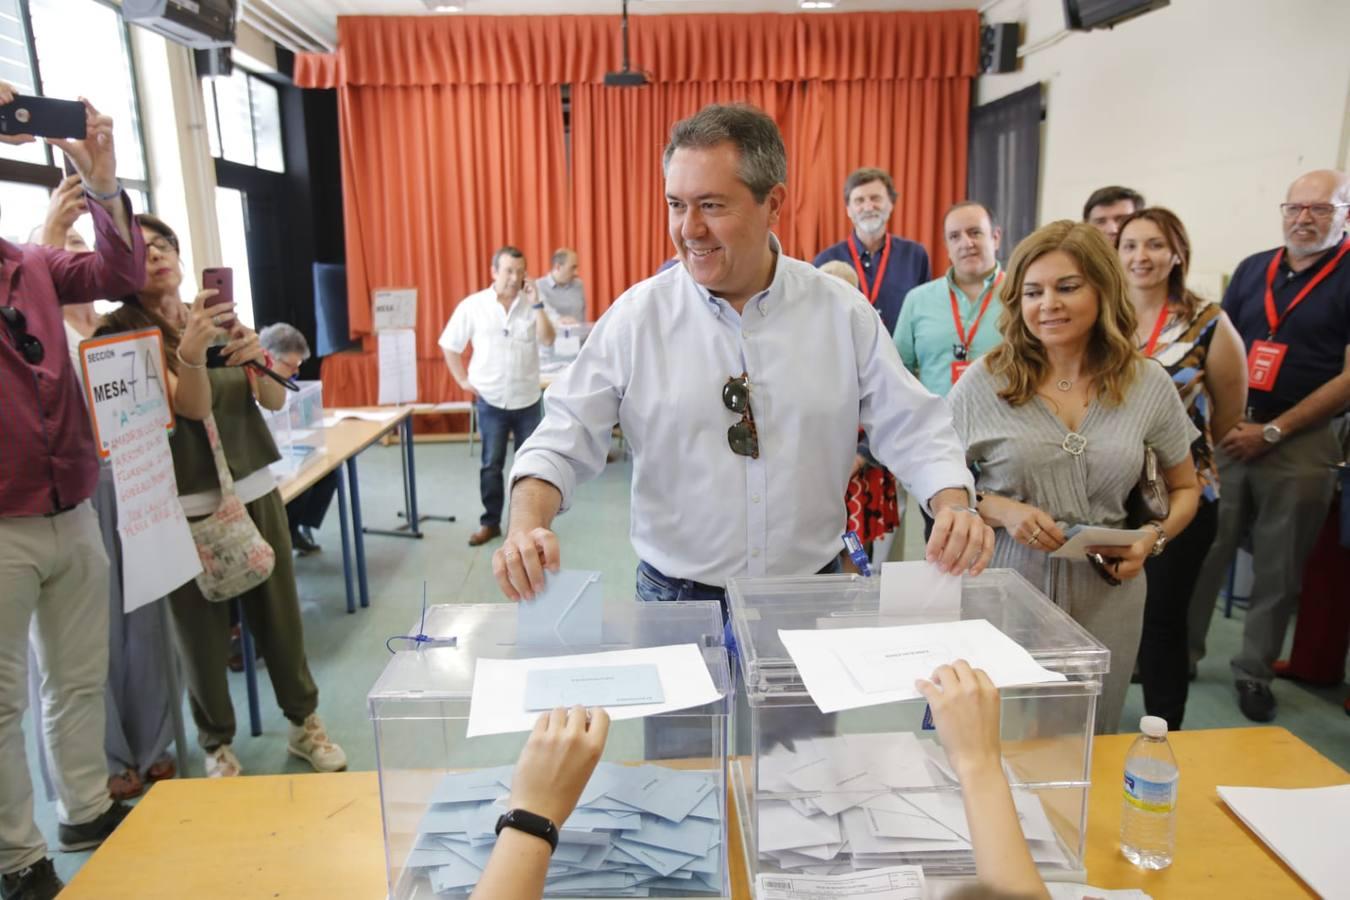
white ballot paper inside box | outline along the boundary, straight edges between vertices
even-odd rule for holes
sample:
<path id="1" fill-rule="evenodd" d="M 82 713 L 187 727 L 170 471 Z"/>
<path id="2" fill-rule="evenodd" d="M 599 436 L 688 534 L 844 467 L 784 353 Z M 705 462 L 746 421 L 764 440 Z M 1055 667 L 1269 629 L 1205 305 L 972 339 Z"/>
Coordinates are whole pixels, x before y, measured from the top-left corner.
<path id="1" fill-rule="evenodd" d="M 774 874 L 761 873 L 756 880 L 757 896 L 762 900 L 824 900 L 856 898 L 868 898 L 872 900 L 923 900 L 925 883 L 922 868 L 918 866 L 896 866 L 864 872 L 848 872 L 834 875 Z"/>
<path id="2" fill-rule="evenodd" d="M 973 619 L 920 625 L 822 630 L 779 630 L 780 637 L 815 704 L 825 713 L 920 698 L 913 681 L 929 677 L 938 666 L 962 659 L 987 672 L 996 687 L 1064 681 L 1066 676 L 1041 667 L 1026 650 L 986 620 Z"/>
<path id="3" fill-rule="evenodd" d="M 466 737 L 532 730 L 541 713 L 529 709 L 529 686 L 533 677 L 537 685 L 540 670 L 558 670 L 559 678 L 564 680 L 570 672 L 620 666 L 655 667 L 663 699 L 659 702 L 623 705 L 606 709 L 614 720 L 639 718 L 706 705 L 721 698 L 698 645 L 685 644 L 592 653 L 519 659 L 500 659 L 480 658 L 476 662 Z"/>

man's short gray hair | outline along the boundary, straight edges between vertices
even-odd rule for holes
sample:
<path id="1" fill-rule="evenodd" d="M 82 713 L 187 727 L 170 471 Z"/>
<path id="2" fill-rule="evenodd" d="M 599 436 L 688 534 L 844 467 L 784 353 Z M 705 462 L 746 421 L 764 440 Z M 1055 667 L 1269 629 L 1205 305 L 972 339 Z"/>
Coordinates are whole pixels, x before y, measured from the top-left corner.
<path id="1" fill-rule="evenodd" d="M 663 155 L 663 171 L 667 170 L 674 151 L 684 148 L 707 149 L 725 142 L 733 143 L 740 155 L 738 177 L 750 190 L 757 203 L 763 203 L 772 188 L 787 181 L 786 151 L 778 127 L 766 113 L 748 104 L 710 104 L 692 116 L 676 123 L 672 128 L 669 143 Z"/>
<path id="2" fill-rule="evenodd" d="M 275 356 L 298 354 L 302 361 L 307 360 L 311 354 L 306 338 L 299 330 L 287 323 L 275 323 L 264 328 L 258 335 L 260 343 L 265 350 Z"/>

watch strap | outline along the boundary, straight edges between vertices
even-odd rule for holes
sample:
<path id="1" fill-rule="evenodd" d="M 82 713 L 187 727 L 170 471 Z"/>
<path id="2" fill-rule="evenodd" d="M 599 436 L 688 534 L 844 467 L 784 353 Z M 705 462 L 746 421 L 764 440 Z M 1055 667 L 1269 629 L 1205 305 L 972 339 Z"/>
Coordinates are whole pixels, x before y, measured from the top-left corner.
<path id="1" fill-rule="evenodd" d="M 521 809 L 511 809 L 499 817 L 494 831 L 498 836 L 503 829 L 508 827 L 545 840 L 549 843 L 552 852 L 556 851 L 559 840 L 558 827 L 546 817 Z"/>

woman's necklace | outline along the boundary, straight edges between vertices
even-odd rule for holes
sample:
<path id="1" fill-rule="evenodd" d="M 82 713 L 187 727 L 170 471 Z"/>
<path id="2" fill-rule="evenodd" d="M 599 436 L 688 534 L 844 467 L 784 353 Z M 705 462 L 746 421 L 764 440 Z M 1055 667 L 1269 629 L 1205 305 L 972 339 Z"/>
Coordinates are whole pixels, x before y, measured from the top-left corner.
<path id="1" fill-rule="evenodd" d="M 1058 390 L 1066 393 L 1072 390 L 1073 386 L 1073 381 L 1069 379 L 1059 379 L 1055 385 Z"/>

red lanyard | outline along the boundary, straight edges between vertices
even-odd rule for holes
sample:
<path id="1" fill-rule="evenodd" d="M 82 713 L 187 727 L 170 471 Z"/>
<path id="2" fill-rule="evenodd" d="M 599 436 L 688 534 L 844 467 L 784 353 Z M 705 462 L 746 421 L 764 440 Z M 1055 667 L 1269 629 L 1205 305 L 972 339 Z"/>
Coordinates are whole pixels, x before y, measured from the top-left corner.
<path id="1" fill-rule="evenodd" d="M 990 303 L 994 291 L 1002 281 L 1004 273 L 1000 271 L 993 283 L 985 292 L 979 311 L 972 324 L 968 335 L 963 329 L 956 291 L 949 284 L 949 290 L 953 317 L 957 336 L 960 343 L 968 352 Z"/>
<path id="2" fill-rule="evenodd" d="M 1284 255 L 1283 246 L 1278 250 L 1269 265 L 1266 274 L 1265 307 L 1266 315 L 1269 328 L 1269 339 L 1273 340 L 1276 332 L 1290 314 L 1320 282 L 1330 275 L 1340 261 L 1350 250 L 1350 239 L 1343 239 L 1336 254 L 1329 264 L 1325 265 L 1295 296 L 1283 314 L 1277 315 L 1273 291 L 1274 278 Z"/>
<path id="3" fill-rule="evenodd" d="M 1150 337 L 1143 351 L 1143 355 L 1151 358 L 1153 354 L 1168 317 L 1169 311 L 1167 301 L 1165 301 L 1160 311 L 1154 326 Z"/>
<path id="4" fill-rule="evenodd" d="M 869 301 L 875 306 L 880 287 L 887 267 L 892 245 L 891 235 L 887 234 L 885 240 L 885 247 L 880 260 L 874 281 L 869 289 L 866 276 L 853 234 L 848 236 L 848 245 L 860 283 L 860 288 Z"/>

